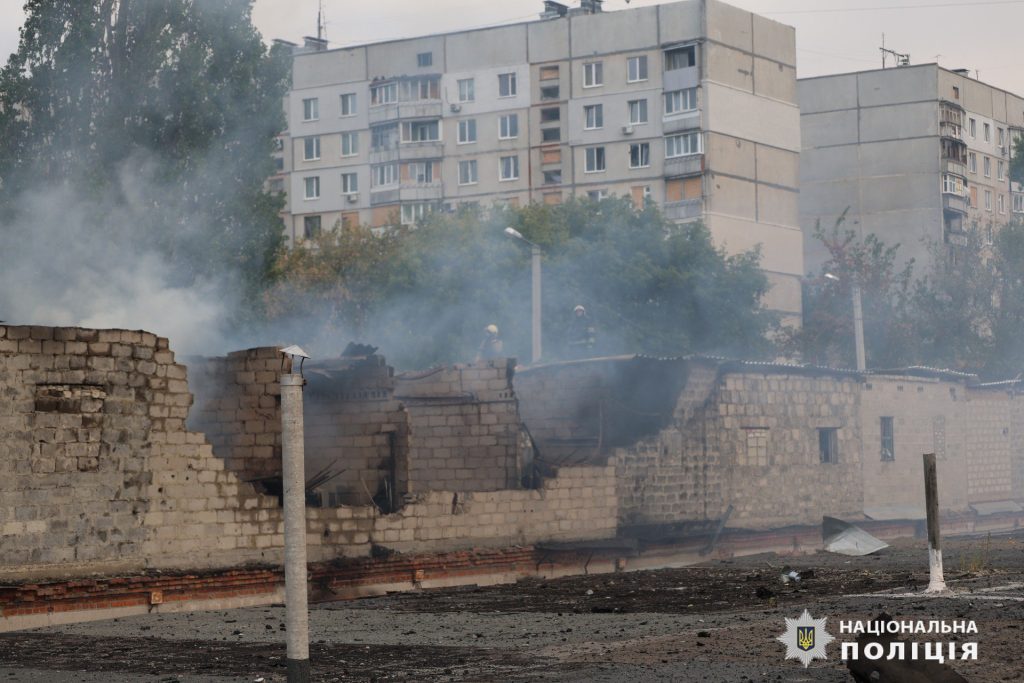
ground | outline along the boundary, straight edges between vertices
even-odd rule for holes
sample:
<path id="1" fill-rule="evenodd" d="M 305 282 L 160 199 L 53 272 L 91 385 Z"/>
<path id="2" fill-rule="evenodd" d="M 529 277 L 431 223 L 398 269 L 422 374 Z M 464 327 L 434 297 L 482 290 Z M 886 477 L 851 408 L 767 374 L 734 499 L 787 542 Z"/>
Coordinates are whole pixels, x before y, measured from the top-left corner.
<path id="1" fill-rule="evenodd" d="M 978 635 L 958 638 L 980 642 L 977 661 L 956 661 L 955 668 L 971 682 L 1024 681 L 1024 658 L 1020 646 L 1024 621 L 1024 533 L 987 538 L 949 539 L 945 545 L 947 583 L 957 592 L 953 597 L 926 597 L 920 593 L 928 580 L 926 548 L 921 541 L 901 541 L 873 556 L 853 558 L 823 553 L 793 557 L 759 555 L 676 569 L 583 576 L 549 581 L 529 580 L 513 585 L 436 590 L 316 605 L 311 610 L 311 659 L 315 681 L 540 681 L 614 683 L 658 681 L 851 681 L 834 643 L 828 647 L 829 660 L 815 660 L 807 670 L 794 660 L 784 660 L 784 646 L 774 639 L 785 630 L 784 617 L 797 618 L 805 608 L 816 618 L 828 617 L 827 630 L 838 637 L 838 619 L 869 619 L 884 611 L 900 619 L 974 619 Z M 201 613 L 152 615 L 0 635 L 0 682 L 45 681 L 54 683 L 284 681 L 284 611 L 281 606 Z M 814 575 L 798 584 L 783 585 L 780 576 L 785 566 Z M 922 642 L 950 637 L 917 635 Z"/>

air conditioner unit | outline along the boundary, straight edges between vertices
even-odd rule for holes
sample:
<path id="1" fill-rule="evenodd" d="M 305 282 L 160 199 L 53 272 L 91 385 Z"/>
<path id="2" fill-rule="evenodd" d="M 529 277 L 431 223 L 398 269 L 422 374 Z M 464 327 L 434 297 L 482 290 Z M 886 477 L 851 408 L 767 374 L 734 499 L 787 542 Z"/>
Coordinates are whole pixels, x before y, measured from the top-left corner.
<path id="1" fill-rule="evenodd" d="M 346 199 L 348 203 L 357 203 L 359 200 L 359 194 L 357 193 L 346 194 Z"/>
<path id="2" fill-rule="evenodd" d="M 622 128 L 622 133 L 625 135 L 632 135 L 634 132 L 634 127 L 631 125 L 624 125 Z"/>
<path id="3" fill-rule="evenodd" d="M 460 104 L 451 104 L 450 107 L 450 111 L 454 113 L 462 112 L 461 111 L 462 108 Z"/>

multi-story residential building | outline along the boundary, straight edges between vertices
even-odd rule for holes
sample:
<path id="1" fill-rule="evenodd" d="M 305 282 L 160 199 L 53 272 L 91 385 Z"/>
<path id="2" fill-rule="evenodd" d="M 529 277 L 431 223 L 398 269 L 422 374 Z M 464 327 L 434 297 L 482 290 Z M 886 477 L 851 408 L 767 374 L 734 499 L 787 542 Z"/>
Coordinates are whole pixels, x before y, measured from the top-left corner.
<path id="1" fill-rule="evenodd" d="M 802 134 L 800 213 L 805 236 L 805 259 L 809 268 L 816 268 L 828 257 L 822 245 L 812 236 L 816 222 L 829 229 L 844 210 L 849 208 L 845 227 L 863 236 L 873 233 L 889 245 L 899 243 L 902 259 L 912 258 L 926 270 L 939 244 L 956 254 L 956 248 L 966 245 L 968 231 L 975 230 L 987 241 L 1020 210 L 1024 214 L 1024 200 L 1012 192 L 1009 171 L 1014 141 L 1024 130 L 1024 98 L 973 79 L 966 70 L 950 71 L 933 63 L 804 79 L 798 81 Z"/>
<path id="2" fill-rule="evenodd" d="M 761 245 L 764 268 L 773 286 L 764 304 L 794 319 L 799 315 L 803 243 L 798 220 L 799 115 L 796 100 L 794 29 L 714 0 L 693 0 L 604 13 L 599 0 L 585 0 L 576 10 L 549 0 L 539 21 L 328 50 L 300 50 L 294 60 L 293 87 L 288 101 L 290 210 L 286 218 L 288 237 L 294 241 L 337 225 L 412 223 L 431 210 L 452 210 L 462 203 L 558 203 L 570 196 L 625 196 L 659 203 L 673 221 L 704 220 L 717 244 L 734 253 Z"/>

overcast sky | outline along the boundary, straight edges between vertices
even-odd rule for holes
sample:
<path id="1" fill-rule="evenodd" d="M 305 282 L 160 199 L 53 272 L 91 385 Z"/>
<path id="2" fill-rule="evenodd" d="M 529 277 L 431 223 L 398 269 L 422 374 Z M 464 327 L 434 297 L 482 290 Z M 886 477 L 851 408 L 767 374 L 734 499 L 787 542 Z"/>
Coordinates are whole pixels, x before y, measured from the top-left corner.
<path id="1" fill-rule="evenodd" d="M 1024 57 L 1018 47 L 1024 19 L 1024 0 L 730 0 L 733 4 L 797 27 L 798 69 L 800 77 L 881 67 L 879 51 L 883 32 L 888 47 L 911 55 L 912 64 L 938 61 L 944 67 L 977 70 L 982 80 L 1024 96 Z M 538 16 L 543 0 L 323 0 L 328 38 L 334 46 L 527 20 Z M 283 38 L 299 42 L 304 35 L 315 35 L 318 0 L 255 0 L 254 21 L 266 38 Z M 0 52 L 4 57 L 17 48 L 18 30 L 23 19 L 22 0 L 0 0 Z M 606 10 L 625 9 L 626 0 L 605 0 Z M 659 4 L 659 0 L 633 0 L 631 6 Z M 576 6 L 579 0 L 562 0 Z"/>

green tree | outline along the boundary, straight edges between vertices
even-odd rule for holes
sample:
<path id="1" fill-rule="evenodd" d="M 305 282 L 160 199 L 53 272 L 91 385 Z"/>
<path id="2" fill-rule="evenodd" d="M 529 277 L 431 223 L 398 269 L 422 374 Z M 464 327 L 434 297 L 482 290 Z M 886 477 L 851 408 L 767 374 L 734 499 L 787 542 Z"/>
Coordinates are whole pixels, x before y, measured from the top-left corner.
<path id="1" fill-rule="evenodd" d="M 1024 135 L 1019 135 L 1013 137 L 1012 148 L 1013 148 L 1009 170 L 1009 176 L 1011 181 L 1019 183 L 1024 183 Z"/>
<path id="2" fill-rule="evenodd" d="M 93 238 L 143 249 L 157 248 L 182 280 L 234 271 L 254 285 L 264 278 L 281 241 L 280 200 L 262 191 L 265 179 L 272 174 L 272 138 L 285 126 L 281 104 L 287 85 L 290 61 L 284 53 L 268 51 L 251 22 L 251 0 L 28 0 L 19 48 L 0 73 L 0 215 L 7 226 L 24 219 L 26 193 L 61 188 L 73 197 L 75 215 Z M 112 224 L 112 214 L 131 217 Z"/>

